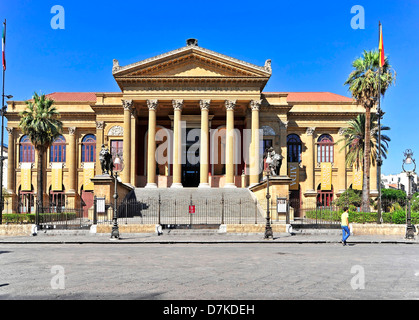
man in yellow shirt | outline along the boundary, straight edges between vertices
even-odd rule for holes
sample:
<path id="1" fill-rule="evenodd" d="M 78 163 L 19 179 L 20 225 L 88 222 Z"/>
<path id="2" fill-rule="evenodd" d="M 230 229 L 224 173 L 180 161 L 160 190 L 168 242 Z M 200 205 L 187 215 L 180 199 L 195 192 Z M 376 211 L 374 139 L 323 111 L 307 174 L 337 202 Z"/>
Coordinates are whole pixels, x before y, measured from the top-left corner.
<path id="1" fill-rule="evenodd" d="M 344 207 L 344 211 L 341 216 L 342 237 L 342 243 L 345 247 L 346 245 L 346 241 L 350 235 L 349 225 L 348 214 L 348 207 Z"/>

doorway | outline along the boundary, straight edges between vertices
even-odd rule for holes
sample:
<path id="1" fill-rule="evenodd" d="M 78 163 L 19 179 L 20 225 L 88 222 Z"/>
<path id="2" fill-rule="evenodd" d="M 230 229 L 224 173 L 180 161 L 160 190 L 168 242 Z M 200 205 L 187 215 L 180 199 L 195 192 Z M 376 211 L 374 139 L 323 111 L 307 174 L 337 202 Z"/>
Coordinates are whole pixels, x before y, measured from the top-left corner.
<path id="1" fill-rule="evenodd" d="M 183 149 L 184 155 L 182 163 L 182 183 L 183 187 L 187 187 L 192 188 L 198 187 L 200 182 L 200 155 L 199 151 L 200 145 L 200 135 L 197 133 L 201 133 L 196 129 L 188 128 L 186 130 L 186 140 L 184 144 L 185 148 Z M 194 130 L 194 132 L 190 131 Z"/>

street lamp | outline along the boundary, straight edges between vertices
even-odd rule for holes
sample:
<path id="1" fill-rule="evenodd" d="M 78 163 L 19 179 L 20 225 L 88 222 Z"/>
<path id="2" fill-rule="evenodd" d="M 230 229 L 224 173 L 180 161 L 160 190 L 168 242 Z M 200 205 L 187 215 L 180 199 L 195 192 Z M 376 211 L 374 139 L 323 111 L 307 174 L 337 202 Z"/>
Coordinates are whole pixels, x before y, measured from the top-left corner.
<path id="1" fill-rule="evenodd" d="M 413 158 L 413 154 L 412 150 L 408 149 L 404 152 L 405 158 L 402 165 L 403 172 L 405 172 L 407 176 L 408 180 L 407 199 L 408 203 L 407 204 L 407 210 L 406 225 L 407 223 L 406 232 L 406 239 L 414 239 L 414 232 L 415 228 L 411 223 L 411 209 L 412 187 L 412 179 L 415 172 L 416 166 L 415 161 Z"/>
<path id="2" fill-rule="evenodd" d="M 270 200 L 271 196 L 269 192 L 269 180 L 273 161 L 269 153 L 266 159 L 267 168 L 266 170 L 267 186 L 267 191 L 266 195 L 267 203 L 267 211 L 265 232 L 264 239 L 267 239 L 272 238 L 273 240 L 273 233 L 272 228 L 270 222 Z"/>
<path id="3" fill-rule="evenodd" d="M 118 197 L 117 188 L 118 178 L 118 174 L 123 168 L 123 163 L 121 159 L 118 154 L 117 152 L 113 163 L 114 165 L 114 171 L 113 169 L 115 182 L 114 193 L 114 197 L 113 195 L 114 201 L 113 220 L 113 224 L 111 234 L 111 240 L 116 240 L 120 238 L 119 229 L 117 219 L 117 201 Z"/>

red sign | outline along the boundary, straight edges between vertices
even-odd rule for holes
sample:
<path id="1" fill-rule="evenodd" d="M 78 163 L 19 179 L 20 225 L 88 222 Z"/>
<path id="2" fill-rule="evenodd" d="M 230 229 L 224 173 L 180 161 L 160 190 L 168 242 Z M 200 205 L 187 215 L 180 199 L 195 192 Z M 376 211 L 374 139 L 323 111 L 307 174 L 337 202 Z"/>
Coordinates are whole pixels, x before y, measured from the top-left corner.
<path id="1" fill-rule="evenodd" d="M 189 208 L 189 213 L 191 214 L 195 213 L 195 205 L 190 205 Z"/>

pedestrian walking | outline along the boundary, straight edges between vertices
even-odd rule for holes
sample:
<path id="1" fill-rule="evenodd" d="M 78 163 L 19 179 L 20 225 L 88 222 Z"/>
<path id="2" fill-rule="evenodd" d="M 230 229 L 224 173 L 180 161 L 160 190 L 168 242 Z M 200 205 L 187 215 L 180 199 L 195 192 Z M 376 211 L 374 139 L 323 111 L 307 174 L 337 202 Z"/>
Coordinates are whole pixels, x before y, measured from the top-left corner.
<path id="1" fill-rule="evenodd" d="M 348 211 L 349 209 L 348 207 L 344 207 L 344 211 L 341 216 L 342 237 L 342 243 L 345 247 L 346 245 L 346 241 L 350 235 L 348 215 Z"/>

